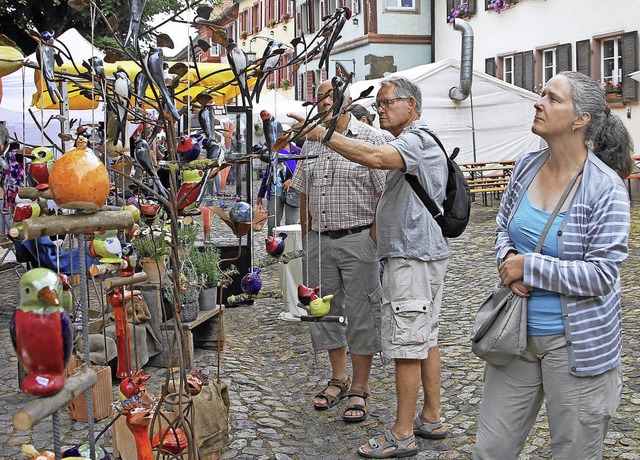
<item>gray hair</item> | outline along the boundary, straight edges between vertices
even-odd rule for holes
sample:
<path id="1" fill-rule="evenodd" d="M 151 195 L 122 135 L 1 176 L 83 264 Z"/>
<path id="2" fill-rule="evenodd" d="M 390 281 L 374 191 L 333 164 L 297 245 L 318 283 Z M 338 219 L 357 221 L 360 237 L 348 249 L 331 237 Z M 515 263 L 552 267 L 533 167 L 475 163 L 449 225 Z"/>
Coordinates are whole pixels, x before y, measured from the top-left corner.
<path id="1" fill-rule="evenodd" d="M 567 79 L 575 111 L 578 116 L 589 113 L 591 118 L 585 134 L 585 140 L 596 155 L 606 164 L 614 170 L 624 179 L 632 172 L 634 165 L 631 155 L 633 151 L 633 142 L 628 131 L 619 117 L 612 113 L 610 108 L 606 104 L 604 91 L 598 83 L 587 75 L 578 72 L 564 71 L 557 74 Z"/>
<path id="2" fill-rule="evenodd" d="M 391 85 L 394 87 L 397 97 L 404 98 L 412 97 L 416 102 L 416 111 L 420 117 L 422 113 L 422 97 L 421 90 L 417 84 L 411 80 L 401 76 L 393 76 L 385 79 L 380 83 L 381 87 L 387 85 Z"/>

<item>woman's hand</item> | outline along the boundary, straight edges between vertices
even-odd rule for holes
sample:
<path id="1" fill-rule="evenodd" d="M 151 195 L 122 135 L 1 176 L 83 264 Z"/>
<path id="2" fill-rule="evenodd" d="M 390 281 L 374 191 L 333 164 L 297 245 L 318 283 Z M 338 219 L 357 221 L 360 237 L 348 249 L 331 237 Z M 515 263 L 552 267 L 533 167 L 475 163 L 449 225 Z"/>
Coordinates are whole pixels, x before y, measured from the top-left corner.
<path id="1" fill-rule="evenodd" d="M 517 295 L 521 297 L 529 297 L 529 293 L 532 289 L 532 288 L 524 284 L 523 280 L 519 280 L 511 283 L 510 287 L 512 291 L 513 292 Z"/>
<path id="2" fill-rule="evenodd" d="M 504 261 L 499 267 L 499 276 L 501 280 L 505 285 L 510 287 L 512 283 L 523 280 L 524 270 L 524 255 L 520 254 L 508 254 Z"/>

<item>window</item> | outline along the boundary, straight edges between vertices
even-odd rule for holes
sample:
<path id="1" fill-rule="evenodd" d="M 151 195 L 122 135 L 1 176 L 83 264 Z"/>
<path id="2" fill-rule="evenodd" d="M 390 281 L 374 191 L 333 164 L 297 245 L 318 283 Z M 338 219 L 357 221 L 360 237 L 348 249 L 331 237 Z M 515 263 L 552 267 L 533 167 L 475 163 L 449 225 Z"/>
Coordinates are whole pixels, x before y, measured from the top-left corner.
<path id="1" fill-rule="evenodd" d="M 386 5 L 386 9 L 410 9 L 415 10 L 416 8 L 414 0 L 386 0 L 385 5 Z"/>
<path id="2" fill-rule="evenodd" d="M 610 39 L 601 40 L 601 82 L 604 83 L 609 82 L 613 84 L 616 84 L 622 81 L 622 57 L 620 49 L 620 39 L 618 37 Z"/>
<path id="3" fill-rule="evenodd" d="M 507 56 L 502 58 L 503 68 L 503 81 L 508 82 L 506 83 L 514 84 L 514 60 L 513 56 Z"/>
<path id="4" fill-rule="evenodd" d="M 555 76 L 556 72 L 556 52 L 555 47 L 550 49 L 543 50 L 542 55 L 542 85 L 544 86 L 551 78 Z"/>

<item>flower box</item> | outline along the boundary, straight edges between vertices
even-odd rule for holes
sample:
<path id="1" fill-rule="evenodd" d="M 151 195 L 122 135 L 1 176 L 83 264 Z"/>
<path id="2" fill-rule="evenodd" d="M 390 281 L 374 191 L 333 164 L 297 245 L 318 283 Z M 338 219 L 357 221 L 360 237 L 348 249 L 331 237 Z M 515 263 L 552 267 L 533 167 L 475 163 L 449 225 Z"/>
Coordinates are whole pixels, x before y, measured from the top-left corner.
<path id="1" fill-rule="evenodd" d="M 610 92 L 612 93 L 607 93 L 606 92 L 605 97 L 607 104 L 611 107 L 620 107 L 624 106 L 623 97 L 622 98 L 622 93 L 618 92 Z"/>

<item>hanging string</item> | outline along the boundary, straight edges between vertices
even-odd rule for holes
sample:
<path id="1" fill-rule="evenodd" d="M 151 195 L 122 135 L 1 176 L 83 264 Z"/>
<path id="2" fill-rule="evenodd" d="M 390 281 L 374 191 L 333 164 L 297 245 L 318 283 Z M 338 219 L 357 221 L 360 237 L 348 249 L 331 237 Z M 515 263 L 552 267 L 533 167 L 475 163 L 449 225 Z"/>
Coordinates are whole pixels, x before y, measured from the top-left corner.
<path id="1" fill-rule="evenodd" d="M 26 77 L 25 68 L 23 65 L 22 70 L 22 130 L 22 136 L 21 149 L 23 152 L 25 148 L 26 138 L 26 111 L 24 106 L 26 97 L 25 92 L 25 87 Z M 23 155 L 23 184 L 26 184 L 26 159 Z"/>
<path id="2" fill-rule="evenodd" d="M 44 73 L 43 66 L 41 66 L 40 71 L 40 85 L 42 98 L 41 99 L 40 115 L 41 139 L 40 145 L 43 146 L 44 144 L 44 106 L 45 108 L 44 99 Z M 43 63 L 45 62 L 44 48 L 41 43 L 38 49 L 40 53 L 40 62 Z M 25 178 L 26 182 L 26 163 L 24 168 Z M 58 102 L 62 105 L 62 100 Z M 55 82 L 52 83 L 55 84 Z"/>

